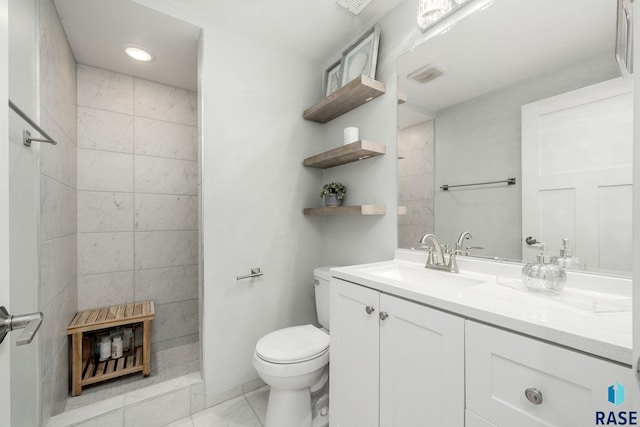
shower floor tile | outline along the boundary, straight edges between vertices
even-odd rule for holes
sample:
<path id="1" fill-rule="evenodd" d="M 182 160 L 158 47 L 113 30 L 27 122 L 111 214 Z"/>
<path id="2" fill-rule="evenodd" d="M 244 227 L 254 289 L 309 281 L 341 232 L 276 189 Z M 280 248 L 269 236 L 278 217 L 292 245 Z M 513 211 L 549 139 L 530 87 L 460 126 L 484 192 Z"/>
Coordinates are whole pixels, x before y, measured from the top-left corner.
<path id="1" fill-rule="evenodd" d="M 69 398 L 64 412 L 76 409 L 122 395 L 129 392 L 195 372 L 199 371 L 199 342 L 194 342 L 152 353 L 152 369 L 150 377 L 143 377 L 138 373 L 85 387 L 81 395 Z"/>

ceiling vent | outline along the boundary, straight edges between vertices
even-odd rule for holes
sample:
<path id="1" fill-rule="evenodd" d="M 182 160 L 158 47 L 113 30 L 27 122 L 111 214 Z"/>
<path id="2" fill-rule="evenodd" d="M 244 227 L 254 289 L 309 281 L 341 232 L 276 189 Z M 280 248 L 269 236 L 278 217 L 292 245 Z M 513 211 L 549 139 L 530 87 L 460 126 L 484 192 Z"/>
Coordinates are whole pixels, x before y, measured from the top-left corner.
<path id="1" fill-rule="evenodd" d="M 438 64 L 429 64 L 409 74 L 407 78 L 413 79 L 420 83 L 426 83 L 431 81 L 443 75 L 447 71 L 444 67 Z"/>
<path id="2" fill-rule="evenodd" d="M 372 0 L 337 0 L 337 4 L 341 6 L 347 10 L 355 15 L 357 15 L 365 8 L 370 4 Z"/>

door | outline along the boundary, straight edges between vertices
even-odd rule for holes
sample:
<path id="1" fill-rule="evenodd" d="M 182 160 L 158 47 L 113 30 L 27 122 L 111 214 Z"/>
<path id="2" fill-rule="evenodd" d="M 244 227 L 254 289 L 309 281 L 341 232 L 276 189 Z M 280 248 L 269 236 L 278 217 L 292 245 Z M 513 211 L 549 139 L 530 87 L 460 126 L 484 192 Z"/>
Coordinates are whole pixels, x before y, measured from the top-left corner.
<path id="1" fill-rule="evenodd" d="M 465 403 L 464 398 L 464 319 L 414 303 L 391 296 L 382 294 L 380 300 L 382 314 L 380 324 L 380 426 L 391 427 L 463 427 Z"/>
<path id="2" fill-rule="evenodd" d="M 331 348 L 330 365 L 330 426 L 335 427 L 378 427 L 379 351 L 379 292 L 331 277 L 330 303 L 331 321 L 330 344 Z"/>
<path id="3" fill-rule="evenodd" d="M 618 78 L 522 106 L 522 187 L 523 259 L 533 261 L 538 250 L 527 245 L 523 240 L 529 235 L 546 244 L 549 255 L 559 255 L 562 238 L 569 238 L 575 255 L 585 262 L 588 269 L 606 272 L 630 274 L 631 268 L 632 227 L 633 99 L 633 87 L 631 81 Z"/>

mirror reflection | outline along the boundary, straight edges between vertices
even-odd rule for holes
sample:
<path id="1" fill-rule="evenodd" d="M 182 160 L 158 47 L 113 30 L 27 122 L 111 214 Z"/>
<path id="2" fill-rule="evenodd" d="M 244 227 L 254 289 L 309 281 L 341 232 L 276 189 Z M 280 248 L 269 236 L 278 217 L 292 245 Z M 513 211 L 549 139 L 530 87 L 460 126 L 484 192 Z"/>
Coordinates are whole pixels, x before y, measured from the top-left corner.
<path id="1" fill-rule="evenodd" d="M 474 256 L 531 261 L 541 249 L 526 242 L 545 242 L 547 257 L 559 256 L 563 245 L 591 271 L 630 276 L 631 264 L 633 88 L 629 79 L 623 79 L 615 59 L 616 1 L 495 0 L 490 6 L 467 17 L 446 33 L 435 35 L 398 59 L 398 87 L 406 102 L 398 101 L 398 170 L 399 176 L 398 247 L 415 248 L 422 234 L 435 233 L 443 243 L 453 244 L 462 231 L 470 230 L 474 238 L 466 241 Z"/>

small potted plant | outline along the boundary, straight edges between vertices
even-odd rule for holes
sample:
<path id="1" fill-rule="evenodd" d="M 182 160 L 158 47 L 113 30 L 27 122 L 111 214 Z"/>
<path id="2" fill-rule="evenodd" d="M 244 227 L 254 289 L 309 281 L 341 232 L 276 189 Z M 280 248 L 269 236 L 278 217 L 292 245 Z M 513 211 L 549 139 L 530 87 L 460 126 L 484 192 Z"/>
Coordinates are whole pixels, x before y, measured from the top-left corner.
<path id="1" fill-rule="evenodd" d="M 324 184 L 320 195 L 324 200 L 324 206 L 329 207 L 342 206 L 343 202 L 346 192 L 346 187 L 342 183 L 336 182 L 332 182 L 329 184 Z"/>

